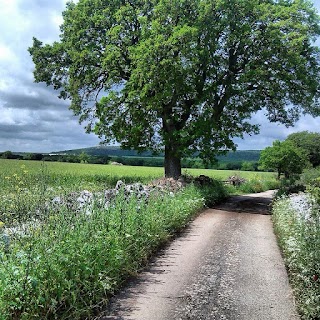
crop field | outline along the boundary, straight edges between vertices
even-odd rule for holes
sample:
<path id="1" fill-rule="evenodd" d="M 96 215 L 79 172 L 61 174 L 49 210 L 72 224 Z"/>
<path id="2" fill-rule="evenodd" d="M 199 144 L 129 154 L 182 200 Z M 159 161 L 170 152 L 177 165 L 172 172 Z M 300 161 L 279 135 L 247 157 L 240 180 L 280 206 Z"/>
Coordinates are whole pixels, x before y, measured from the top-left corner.
<path id="1" fill-rule="evenodd" d="M 100 190 L 114 186 L 118 180 L 122 180 L 127 183 L 137 182 L 146 183 L 154 179 L 162 177 L 165 174 L 163 168 L 155 167 L 121 166 L 110 165 L 88 164 L 49 162 L 46 163 L 35 161 L 10 160 L 0 159 L 0 190 L 4 191 L 12 188 L 15 180 L 11 178 L 15 175 L 21 175 L 28 179 L 30 183 L 35 184 L 39 181 L 44 179 L 47 185 L 53 188 L 60 188 L 73 191 L 87 189 L 91 191 Z M 197 176 L 202 174 L 218 180 L 226 180 L 229 176 L 238 175 L 246 179 L 274 180 L 274 173 L 266 172 L 232 171 L 228 170 L 192 169 L 183 169 L 183 173 Z"/>

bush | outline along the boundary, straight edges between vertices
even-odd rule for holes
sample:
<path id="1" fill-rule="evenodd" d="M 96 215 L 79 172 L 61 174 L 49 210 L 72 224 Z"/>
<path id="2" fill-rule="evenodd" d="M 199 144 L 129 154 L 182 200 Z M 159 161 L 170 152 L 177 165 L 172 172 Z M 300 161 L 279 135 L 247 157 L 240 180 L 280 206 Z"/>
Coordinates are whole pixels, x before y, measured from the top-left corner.
<path id="1" fill-rule="evenodd" d="M 295 176 L 289 179 L 282 179 L 278 182 L 280 182 L 279 188 L 276 195 L 276 198 L 278 198 L 282 196 L 289 195 L 295 193 L 303 192 L 306 190 L 306 186 L 299 181 L 299 176 Z"/>
<path id="2" fill-rule="evenodd" d="M 223 185 L 222 182 L 216 180 L 212 180 L 208 185 L 201 186 L 201 188 L 199 188 L 199 190 L 202 196 L 205 200 L 205 204 L 207 207 L 211 207 L 221 201 L 225 199 L 226 199 L 229 194 L 227 190 Z"/>
<path id="3" fill-rule="evenodd" d="M 300 177 L 300 180 L 301 184 L 306 185 L 318 187 L 320 187 L 320 167 L 317 168 L 307 169 L 303 171 L 303 172 Z"/>

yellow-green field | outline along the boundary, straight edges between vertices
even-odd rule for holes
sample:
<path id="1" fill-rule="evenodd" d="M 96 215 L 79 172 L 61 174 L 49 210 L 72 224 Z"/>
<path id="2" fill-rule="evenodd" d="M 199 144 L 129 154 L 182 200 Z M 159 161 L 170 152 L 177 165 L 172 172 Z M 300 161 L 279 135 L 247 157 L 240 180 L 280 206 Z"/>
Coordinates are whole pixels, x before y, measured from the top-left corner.
<path id="1" fill-rule="evenodd" d="M 12 178 L 14 174 L 20 176 L 22 175 L 35 183 L 40 180 L 44 179 L 49 186 L 54 187 L 62 187 L 67 189 L 74 188 L 78 190 L 85 188 L 91 190 L 98 190 L 115 185 L 116 181 L 120 179 L 128 183 L 139 181 L 144 183 L 163 176 L 164 172 L 163 168 L 155 167 L 122 166 L 108 165 L 88 164 L 48 162 L 0 159 L 0 186 L 3 190 L 12 185 Z M 274 173 L 260 172 L 237 171 L 221 170 L 199 169 L 183 169 L 183 173 L 197 176 L 202 174 L 216 179 L 225 180 L 232 175 L 238 175 L 247 179 L 254 179 L 269 180 L 274 178 Z"/>

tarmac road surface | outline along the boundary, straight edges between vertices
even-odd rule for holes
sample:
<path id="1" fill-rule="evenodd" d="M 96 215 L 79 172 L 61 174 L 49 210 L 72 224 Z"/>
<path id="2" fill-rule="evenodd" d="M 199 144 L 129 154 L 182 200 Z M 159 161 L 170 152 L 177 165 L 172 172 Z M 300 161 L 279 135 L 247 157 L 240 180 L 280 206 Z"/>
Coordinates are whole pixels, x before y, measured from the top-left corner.
<path id="1" fill-rule="evenodd" d="M 155 258 L 148 269 L 143 272 L 127 287 L 114 298 L 104 314 L 95 319 L 104 320 L 239 320 L 295 320 L 299 318 L 296 312 L 292 293 L 289 285 L 286 270 L 273 231 L 269 207 L 272 197 L 272 191 L 258 194 L 233 197 L 223 204 L 212 209 L 206 210 L 195 219 L 181 236 L 175 240 Z"/>

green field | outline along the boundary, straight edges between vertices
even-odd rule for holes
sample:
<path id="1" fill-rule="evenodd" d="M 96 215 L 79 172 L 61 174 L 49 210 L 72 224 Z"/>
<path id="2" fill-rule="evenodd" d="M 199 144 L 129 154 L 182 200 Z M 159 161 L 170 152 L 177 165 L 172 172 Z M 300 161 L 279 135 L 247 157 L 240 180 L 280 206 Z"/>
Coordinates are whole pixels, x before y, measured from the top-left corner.
<path id="1" fill-rule="evenodd" d="M 36 183 L 40 180 L 45 180 L 47 185 L 53 188 L 62 188 L 73 191 L 87 189 L 91 191 L 101 190 L 114 186 L 118 180 L 122 180 L 127 183 L 139 181 L 145 183 L 157 178 L 163 177 L 164 173 L 163 168 L 155 167 L 121 166 L 108 165 L 88 164 L 49 162 L 45 162 L 18 160 L 10 160 L 0 159 L 0 190 L 6 190 L 12 187 L 14 182 L 13 175 L 23 176 L 28 179 L 29 183 Z M 183 169 L 183 173 L 195 176 L 201 175 L 206 175 L 214 179 L 225 180 L 232 175 L 238 175 L 247 179 L 254 179 L 269 180 L 274 178 L 274 174 L 265 172 L 232 171 L 228 170 L 192 169 Z"/>
<path id="2" fill-rule="evenodd" d="M 87 190 L 90 192 L 102 192 L 109 189 L 114 188 L 118 180 L 121 180 L 127 184 L 138 182 L 146 184 L 157 178 L 163 177 L 164 173 L 163 168 L 155 167 L 122 166 L 114 165 L 84 164 L 74 163 L 48 162 L 0 159 L 0 220 L 10 225 L 15 224 L 15 220 L 22 221 L 32 218 L 29 213 L 37 211 L 47 202 L 51 202 L 55 197 L 60 196 L 67 197 L 72 193 Z M 239 187 L 226 186 L 227 192 L 232 194 L 241 193 L 259 192 L 270 188 L 274 188 L 276 182 L 274 173 L 255 172 L 201 169 L 184 169 L 183 174 L 195 176 L 205 175 L 215 179 L 225 181 L 229 176 L 237 175 L 247 179 L 247 183 Z"/>

